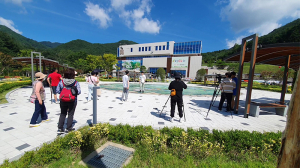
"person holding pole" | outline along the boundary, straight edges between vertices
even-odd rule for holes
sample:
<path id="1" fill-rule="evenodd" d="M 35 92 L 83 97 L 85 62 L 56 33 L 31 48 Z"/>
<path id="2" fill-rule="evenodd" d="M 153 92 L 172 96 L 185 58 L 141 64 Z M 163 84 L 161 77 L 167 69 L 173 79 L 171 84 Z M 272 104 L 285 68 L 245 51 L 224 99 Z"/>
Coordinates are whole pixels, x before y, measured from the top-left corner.
<path id="1" fill-rule="evenodd" d="M 175 73 L 174 76 L 175 76 L 175 80 L 171 82 L 168 88 L 170 90 L 171 90 L 175 89 L 175 93 L 176 92 L 174 96 L 171 96 L 171 115 L 170 121 L 173 122 L 173 121 L 175 110 L 176 103 L 177 103 L 179 115 L 180 119 L 179 122 L 182 122 L 183 113 L 182 108 L 183 104 L 183 100 L 182 95 L 183 89 L 187 89 L 187 85 L 182 81 L 180 75 L 177 73 Z"/>
<path id="2" fill-rule="evenodd" d="M 146 79 L 146 77 L 142 71 L 141 74 L 139 78 L 140 90 L 141 93 L 144 92 L 144 88 Z"/>
<path id="3" fill-rule="evenodd" d="M 218 109 L 218 111 L 221 111 L 222 109 L 223 104 L 226 98 L 227 102 L 227 105 L 226 112 L 228 112 L 232 111 L 231 104 L 232 99 L 233 91 L 236 87 L 236 83 L 231 79 L 231 74 L 232 73 L 228 72 L 226 73 L 225 74 L 226 78 L 221 82 L 219 86 L 221 91 L 221 97 Z"/>
<path id="4" fill-rule="evenodd" d="M 62 79 L 61 75 L 57 73 L 58 71 L 58 69 L 54 68 L 53 71 L 53 73 L 49 74 L 47 81 L 48 81 L 49 85 L 52 89 L 52 91 L 54 95 L 55 103 L 58 104 L 59 104 L 58 99 L 57 101 L 57 96 L 56 89 L 58 85 L 58 84 Z M 51 79 L 51 83 L 50 81 Z"/>

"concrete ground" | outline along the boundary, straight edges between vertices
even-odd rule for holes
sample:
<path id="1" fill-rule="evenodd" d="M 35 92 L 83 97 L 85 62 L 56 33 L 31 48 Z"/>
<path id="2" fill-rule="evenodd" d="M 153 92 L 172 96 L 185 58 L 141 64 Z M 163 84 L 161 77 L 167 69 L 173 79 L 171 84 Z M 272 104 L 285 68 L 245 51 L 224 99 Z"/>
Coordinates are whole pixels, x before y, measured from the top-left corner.
<path id="1" fill-rule="evenodd" d="M 206 117 L 212 96 L 184 96 L 184 109 L 187 122 L 179 123 L 177 114 L 173 123 L 169 122 L 170 108 L 170 101 L 160 117 L 160 114 L 163 106 L 168 99 L 168 95 L 163 95 L 142 93 L 129 93 L 129 98 L 127 102 L 121 102 L 120 98 L 123 93 L 116 91 L 102 90 L 102 94 L 97 101 L 98 108 L 97 113 L 97 120 L 102 123 L 107 122 L 114 125 L 119 124 L 128 124 L 132 126 L 140 125 L 151 126 L 155 129 L 159 129 L 165 127 L 180 127 L 184 129 L 190 128 L 197 129 L 203 129 L 211 131 L 214 129 L 223 130 L 243 130 L 265 132 L 271 132 L 283 131 L 286 125 L 286 117 L 276 115 L 274 109 L 266 109 L 261 111 L 259 117 L 254 117 L 244 118 L 243 116 L 246 90 L 242 88 L 239 114 L 232 114 L 225 112 L 218 112 L 216 107 L 211 108 L 207 118 Z M 46 88 L 47 99 L 45 104 L 47 109 L 48 116 L 51 120 L 49 122 L 43 123 L 39 127 L 29 128 L 29 123 L 34 111 L 34 104 L 30 103 L 28 100 L 33 88 L 28 87 L 15 90 L 9 93 L 7 97 L 10 103 L 0 106 L 0 165 L 4 159 L 14 160 L 19 158 L 24 152 L 29 151 L 41 146 L 43 143 L 51 141 L 57 137 L 57 125 L 60 113 L 60 109 L 59 104 L 51 104 L 50 97 L 50 89 Z M 88 91 L 86 83 L 80 82 L 82 93 L 78 98 L 78 104 L 75 112 L 73 125 L 76 129 L 92 123 L 93 115 L 93 101 L 87 102 L 86 99 Z M 281 93 L 257 90 L 252 90 L 252 100 L 260 102 L 273 102 L 278 101 Z M 286 100 L 290 100 L 292 94 L 286 94 Z M 219 104 L 220 95 L 215 102 L 215 106 Z"/>

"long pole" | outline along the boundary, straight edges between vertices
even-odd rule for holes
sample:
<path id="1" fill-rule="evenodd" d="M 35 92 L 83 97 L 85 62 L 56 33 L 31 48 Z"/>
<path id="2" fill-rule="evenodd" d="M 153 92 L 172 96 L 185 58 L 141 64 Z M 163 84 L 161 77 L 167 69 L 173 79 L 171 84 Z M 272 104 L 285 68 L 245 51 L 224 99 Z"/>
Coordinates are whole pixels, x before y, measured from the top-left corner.
<path id="1" fill-rule="evenodd" d="M 97 89 L 101 89 L 100 88 L 99 86 L 94 86 L 93 89 L 93 124 L 97 124 Z"/>
<path id="2" fill-rule="evenodd" d="M 33 52 L 31 52 L 31 65 L 32 75 L 31 73 L 32 80 L 32 84 L 34 81 L 34 76 L 33 78 L 34 74 L 33 63 Z"/>

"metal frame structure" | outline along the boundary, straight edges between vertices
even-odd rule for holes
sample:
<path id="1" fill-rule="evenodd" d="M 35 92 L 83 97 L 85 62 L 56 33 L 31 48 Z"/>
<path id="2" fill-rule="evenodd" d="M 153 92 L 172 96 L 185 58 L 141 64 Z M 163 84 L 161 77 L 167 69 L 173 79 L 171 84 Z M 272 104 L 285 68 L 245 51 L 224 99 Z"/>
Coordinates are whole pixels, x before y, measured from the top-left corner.
<path id="1" fill-rule="evenodd" d="M 36 52 L 32 51 L 31 54 L 31 62 L 32 76 L 31 74 L 32 80 L 32 84 L 34 81 L 34 74 L 33 61 L 33 55 L 34 53 L 39 54 L 39 58 L 40 70 L 41 72 L 41 53 L 40 52 Z"/>

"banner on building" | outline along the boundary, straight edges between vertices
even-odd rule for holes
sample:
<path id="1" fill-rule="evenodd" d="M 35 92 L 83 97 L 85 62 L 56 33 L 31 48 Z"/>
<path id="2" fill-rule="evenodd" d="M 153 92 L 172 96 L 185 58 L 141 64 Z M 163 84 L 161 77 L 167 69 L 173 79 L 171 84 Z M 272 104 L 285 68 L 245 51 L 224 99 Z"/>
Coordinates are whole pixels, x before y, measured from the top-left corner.
<path id="1" fill-rule="evenodd" d="M 188 58 L 190 57 L 172 57 L 172 68 L 188 68 Z"/>
<path id="2" fill-rule="evenodd" d="M 122 70 L 135 70 L 139 71 L 140 70 L 141 62 L 140 60 L 122 60 Z"/>

